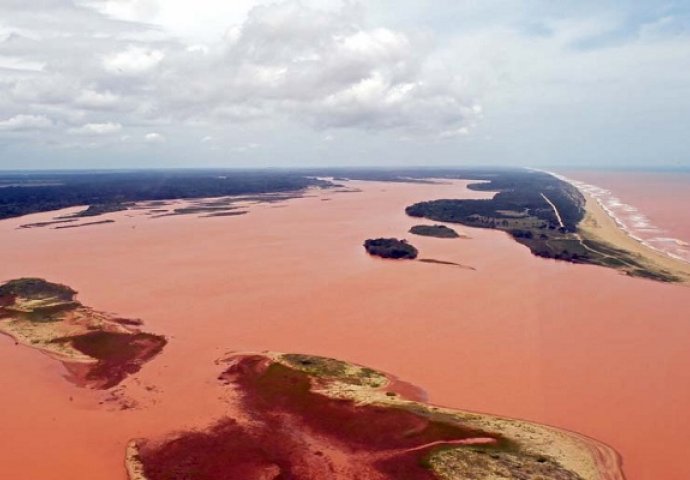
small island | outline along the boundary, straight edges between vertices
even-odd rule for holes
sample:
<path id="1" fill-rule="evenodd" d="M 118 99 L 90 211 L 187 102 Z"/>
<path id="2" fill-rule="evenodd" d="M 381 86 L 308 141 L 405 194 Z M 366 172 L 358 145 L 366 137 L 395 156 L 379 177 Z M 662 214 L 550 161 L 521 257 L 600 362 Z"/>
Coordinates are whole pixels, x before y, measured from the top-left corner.
<path id="1" fill-rule="evenodd" d="M 448 239 L 455 238 L 460 238 L 460 235 L 454 230 L 444 225 L 438 224 L 433 225 L 416 225 L 412 227 L 409 231 L 409 233 L 422 236 L 428 236 L 432 237 Z"/>
<path id="2" fill-rule="evenodd" d="M 415 259 L 418 254 L 418 250 L 406 241 L 393 238 L 379 238 L 375 239 L 369 239 L 364 242 L 364 246 L 367 252 L 371 255 L 389 259 Z"/>
<path id="3" fill-rule="evenodd" d="M 117 385 L 128 376 L 139 371 L 145 363 L 161 352 L 167 342 L 164 337 L 140 331 L 137 327 L 141 325 L 141 321 L 118 318 L 92 309 L 75 300 L 77 292 L 70 287 L 37 278 L 19 278 L 0 285 L 0 332 L 12 337 L 16 342 L 36 349 L 62 362 L 70 374 L 68 379 L 79 386 L 95 389 L 108 389 Z"/>
<path id="4" fill-rule="evenodd" d="M 92 217 L 99 216 L 104 214 L 118 212 L 127 210 L 129 206 L 119 203 L 103 203 L 101 204 L 92 204 L 88 206 L 88 208 L 71 216 L 74 217 Z"/>
<path id="5" fill-rule="evenodd" d="M 368 478 L 372 479 L 447 480 L 500 478 L 505 479 L 601 480 L 622 478 L 616 452 L 595 440 L 551 427 L 523 421 L 432 406 L 421 402 L 422 391 L 374 369 L 332 359 L 300 354 L 265 353 L 261 354 L 235 354 L 223 360 L 226 365 L 218 379 L 229 391 L 240 392 L 237 403 L 222 417 L 205 429 L 176 432 L 163 438 L 134 440 L 129 443 L 126 454 L 126 465 L 130 480 L 164 480 L 172 478 L 192 478 L 201 480 L 277 478 L 297 478 L 307 480 Z"/>

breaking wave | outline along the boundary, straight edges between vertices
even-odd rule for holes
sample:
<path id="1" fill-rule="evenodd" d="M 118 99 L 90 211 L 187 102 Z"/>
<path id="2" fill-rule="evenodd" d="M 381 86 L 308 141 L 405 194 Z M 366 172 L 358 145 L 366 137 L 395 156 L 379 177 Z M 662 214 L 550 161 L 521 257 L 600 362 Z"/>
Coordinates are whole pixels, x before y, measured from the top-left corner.
<path id="1" fill-rule="evenodd" d="M 584 193 L 590 195 L 615 221 L 628 235 L 645 245 L 670 257 L 690 263 L 690 243 L 680 239 L 670 236 L 668 231 L 654 225 L 648 217 L 634 206 L 624 203 L 611 191 L 597 186 L 574 180 L 549 171 L 549 173 L 560 179 L 572 184 Z"/>

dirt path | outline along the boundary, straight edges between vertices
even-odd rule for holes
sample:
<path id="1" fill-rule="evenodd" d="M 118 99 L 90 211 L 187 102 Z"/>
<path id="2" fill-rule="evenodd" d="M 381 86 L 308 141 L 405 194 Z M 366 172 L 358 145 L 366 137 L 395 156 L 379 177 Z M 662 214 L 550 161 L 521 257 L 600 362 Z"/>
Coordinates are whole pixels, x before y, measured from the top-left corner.
<path id="1" fill-rule="evenodd" d="M 559 212 L 555 205 L 547 196 L 542 193 L 539 194 L 544 198 L 544 199 L 552 208 L 554 211 L 558 221 L 561 228 L 564 228 L 565 226 L 563 222 Z"/>

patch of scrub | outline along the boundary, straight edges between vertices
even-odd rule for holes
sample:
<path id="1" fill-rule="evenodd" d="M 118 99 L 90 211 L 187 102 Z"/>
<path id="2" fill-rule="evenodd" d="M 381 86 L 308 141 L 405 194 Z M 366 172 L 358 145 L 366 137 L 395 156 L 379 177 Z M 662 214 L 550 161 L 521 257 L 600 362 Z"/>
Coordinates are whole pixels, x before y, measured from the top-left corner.
<path id="1" fill-rule="evenodd" d="M 412 227 L 409 231 L 409 233 L 422 236 L 428 236 L 432 237 L 449 239 L 454 238 L 460 238 L 460 235 L 453 229 L 441 224 L 434 225 L 416 225 Z"/>
<path id="2" fill-rule="evenodd" d="M 492 416 L 439 408 L 412 400 L 396 389 L 397 380 L 381 372 L 333 359 L 299 354 L 264 353 L 231 356 L 219 380 L 240 397 L 228 414 L 206 429 L 177 433 L 162 439 L 137 439 L 129 443 L 125 459 L 131 480 L 162 480 L 172 478 L 192 478 L 199 480 L 282 478 L 349 480 L 355 478 L 375 479 L 444 480 L 489 479 L 622 480 L 616 454 L 609 447 L 579 435 L 532 423 Z"/>
<path id="3" fill-rule="evenodd" d="M 406 241 L 393 238 L 379 238 L 375 239 L 369 239 L 364 242 L 364 247 L 369 254 L 374 256 L 378 256 L 382 258 L 393 259 L 415 259 L 418 254 L 418 250 Z"/>
<path id="4" fill-rule="evenodd" d="M 162 336 L 142 332 L 137 328 L 141 321 L 118 318 L 83 305 L 75 299 L 77 292 L 68 286 L 49 282 L 39 278 L 22 278 L 9 281 L 0 286 L 0 332 L 9 335 L 19 343 L 39 350 L 63 362 L 71 374 L 69 379 L 80 386 L 97 389 L 106 389 L 117 385 L 128 376 L 139 371 L 144 364 L 159 353 L 168 341 Z"/>

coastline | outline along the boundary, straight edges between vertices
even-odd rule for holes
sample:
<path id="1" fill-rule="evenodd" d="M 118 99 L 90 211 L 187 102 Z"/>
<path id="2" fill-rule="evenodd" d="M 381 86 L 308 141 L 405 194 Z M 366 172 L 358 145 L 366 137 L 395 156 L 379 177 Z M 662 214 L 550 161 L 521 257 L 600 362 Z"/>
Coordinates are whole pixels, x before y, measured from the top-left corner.
<path id="1" fill-rule="evenodd" d="M 690 263 L 669 254 L 648 244 L 642 239 L 634 235 L 612 215 L 599 199 L 583 188 L 583 183 L 554 172 L 546 171 L 550 174 L 576 188 L 585 197 L 585 216 L 578 226 L 578 232 L 582 239 L 602 243 L 627 253 L 651 271 L 662 272 L 678 278 L 677 283 L 686 286 L 690 285 Z"/>
<path id="2" fill-rule="evenodd" d="M 596 199 L 573 184 L 585 196 L 586 202 L 585 207 L 586 213 L 584 218 L 578 226 L 578 231 L 584 238 L 607 244 L 627 252 L 633 256 L 641 263 L 653 270 L 661 270 L 679 278 L 679 284 L 690 285 L 690 264 L 679 259 L 674 258 L 661 251 L 647 245 L 624 230 Z"/>
<path id="3" fill-rule="evenodd" d="M 684 252 L 653 245 L 654 243 L 665 242 L 670 242 L 677 246 L 688 246 L 687 242 L 678 237 L 672 232 L 665 231 L 668 226 L 660 228 L 648 218 L 649 212 L 639 210 L 636 205 L 631 205 L 620 200 L 618 191 L 612 191 L 596 184 L 561 176 L 561 179 L 575 186 L 585 196 L 590 195 L 614 221 L 617 225 L 631 237 L 651 249 L 682 262 L 690 264 L 690 257 Z M 653 231 L 653 236 L 648 234 Z M 690 236 L 685 236 L 686 240 Z"/>

